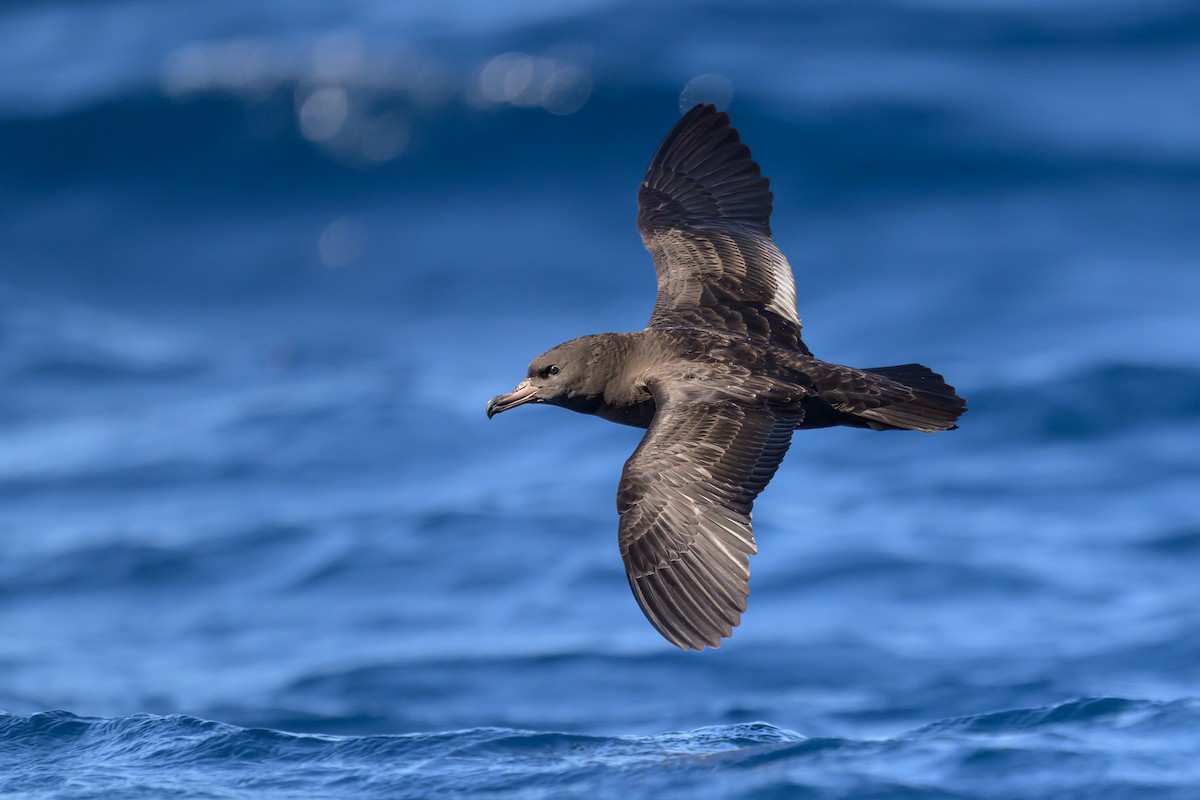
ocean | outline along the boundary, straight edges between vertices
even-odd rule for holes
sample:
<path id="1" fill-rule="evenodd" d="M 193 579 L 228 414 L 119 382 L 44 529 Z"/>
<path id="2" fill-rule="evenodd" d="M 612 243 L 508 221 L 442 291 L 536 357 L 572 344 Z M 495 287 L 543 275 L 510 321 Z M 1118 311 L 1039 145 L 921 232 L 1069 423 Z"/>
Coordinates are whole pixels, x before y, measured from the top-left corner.
<path id="1" fill-rule="evenodd" d="M 61 0 L 0 6 L 0 796 L 19 798 L 1004 798 L 1196 798 L 1200 778 L 1200 7 L 1180 0 L 688 2 L 174 2 Z M 654 304 L 655 274 L 635 228 L 637 186 L 652 152 L 684 108 L 698 101 L 725 107 L 773 186 L 775 239 L 794 266 L 806 341 L 818 357 L 859 367 L 919 361 L 947 376 L 971 406 L 958 431 L 933 435 L 837 429 L 798 432 L 783 467 L 756 504 L 752 594 L 741 627 L 716 651 L 681 653 L 658 636 L 632 600 L 616 542 L 615 484 L 642 432 L 552 408 L 522 408 L 487 421 L 486 399 L 512 389 L 535 354 L 578 334 L 640 329 Z"/>

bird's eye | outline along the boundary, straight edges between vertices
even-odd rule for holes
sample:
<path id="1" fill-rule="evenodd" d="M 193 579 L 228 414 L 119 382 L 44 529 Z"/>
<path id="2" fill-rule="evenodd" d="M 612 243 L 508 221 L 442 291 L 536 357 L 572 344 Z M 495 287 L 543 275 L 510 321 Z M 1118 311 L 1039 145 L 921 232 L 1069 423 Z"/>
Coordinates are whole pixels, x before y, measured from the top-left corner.
<path id="1" fill-rule="evenodd" d="M 552 365 L 546 368 L 545 375 L 550 376 L 559 374 L 560 370 L 557 366 Z"/>

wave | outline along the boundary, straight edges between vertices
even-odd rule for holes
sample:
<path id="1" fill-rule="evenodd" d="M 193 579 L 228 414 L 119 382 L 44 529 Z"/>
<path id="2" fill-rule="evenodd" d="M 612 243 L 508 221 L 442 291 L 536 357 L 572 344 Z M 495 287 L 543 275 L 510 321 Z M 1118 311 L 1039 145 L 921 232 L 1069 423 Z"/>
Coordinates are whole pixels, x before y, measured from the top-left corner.
<path id="1" fill-rule="evenodd" d="M 1025 385 L 979 390 L 971 393 L 971 415 L 1002 423 L 991 428 L 995 435 L 1010 439 L 1047 441 L 1090 439 L 1123 435 L 1151 427 L 1195 421 L 1200 415 L 1200 370 L 1188 366 L 1112 362 L 1094 364 L 1067 374 Z"/>
<path id="2" fill-rule="evenodd" d="M 1200 722 L 1200 699 L 1161 701 L 1093 696 L 1046 707 L 1008 710 L 946 720 L 883 739 L 813 738 L 763 722 L 707 727 L 650 736 L 612 736 L 501 728 L 483 728 L 403 735 L 331 736 L 247 728 L 185 716 L 138 715 L 107 719 L 54 711 L 22 715 L 0 715 L 0 790 L 28 795 L 70 789 L 71 797 L 154 796 L 188 797 L 361 796 L 427 797 L 480 792 L 502 797 L 562 796 L 585 791 L 591 796 L 616 797 L 652 789 L 666 797 L 684 797 L 704 786 L 708 797 L 838 796 L 1017 797 L 1056 791 L 1111 797 L 1152 789 L 1181 796 L 1200 771 L 1200 743 L 1192 732 Z"/>
<path id="3" fill-rule="evenodd" d="M 211 586 L 247 580 L 257 572 L 283 560 L 282 553 L 292 557 L 309 545 L 313 535 L 310 529 L 294 526 L 261 524 L 228 536 L 214 537 L 191 543 L 141 541 L 116 538 L 101 544 L 83 543 L 61 550 L 29 554 L 19 559 L 0 559 L 0 596 L 16 603 L 20 597 L 60 597 L 83 593 L 179 591 L 181 586 Z"/>
<path id="4" fill-rule="evenodd" d="M 123 187 L 156 186 L 174 198 L 210 199 L 213 188 L 234 185 L 243 200 L 257 192 L 320 194 L 352 185 L 386 186 L 420 177 L 438 181 L 506 172 L 539 159 L 593 162 L 582 153 L 635 152 L 641 162 L 678 105 L 689 76 L 680 62 L 722 69 L 737 78 L 738 122 L 757 128 L 755 146 L 780 152 L 804 152 L 809 189 L 827 204 L 849 181 L 865 188 L 893 185 L 1022 186 L 1045 188 L 1046 179 L 1138 174 L 1189 187 L 1200 169 L 1193 128 L 1174 105 L 1147 105 L 1142 91 L 1135 96 L 1145 129 L 1088 124 L 1086 110 L 1106 118 L 1128 101 L 1127 76 L 1111 74 L 1111 61 L 1162 71 L 1165 80 L 1189 65 L 1172 60 L 1169 48 L 1194 43 L 1200 30 L 1200 14 L 1186 2 L 1147 3 L 1136 13 L 1118 4 L 1092 10 L 1085 26 L 1073 10 L 1049 7 L 950 9 L 927 3 L 812 4 L 801 11 L 767 2 L 732 17 L 717 7 L 697 6 L 689 21 L 699 33 L 686 45 L 653 44 L 658 56 L 631 73 L 624 54 L 638 46 L 630 29 L 656 30 L 676 23 L 677 8 L 617 13 L 610 2 L 525 24 L 501 37 L 460 30 L 453 48 L 423 40 L 410 29 L 379 38 L 357 29 L 363 9 L 347 11 L 342 30 L 178 42 L 132 62 L 127 42 L 111 43 L 122 80 L 97 82 L 86 92 L 48 71 L 9 87 L 0 78 L 0 176 L 7 191 L 101 182 Z M 1046 58 L 1066 55 L 1096 67 L 1043 80 Z M 69 86 L 70 102 L 24 102 L 16 95 L 43 98 Z M 721 56 L 707 52 L 705 31 L 721 31 Z M 930 80 L 914 58 L 939 65 L 938 80 Z M 613 136 L 613 119 L 625 119 L 630 136 Z M 1190 90 L 1180 84 L 1160 86 L 1163 95 Z M 730 76 L 716 75 L 716 83 L 734 85 Z M 180 25 L 160 19 L 173 33 Z"/>
<path id="5" fill-rule="evenodd" d="M 152 326 L 44 294 L 19 291 L 0 284 L 0 373 L 10 385 L 28 381 L 62 388 L 84 386 L 94 389 L 100 386 L 130 383 L 172 383 L 205 374 L 209 367 L 204 358 L 161 326 Z"/>
<path id="6" fill-rule="evenodd" d="M 383 163 L 361 163 L 306 139 L 295 114 L 296 97 L 304 84 L 284 84 L 250 107 L 236 97 L 209 92 L 183 102 L 153 93 L 119 95 L 59 114 L 0 121 L 0 154 L 20 154 L 20 158 L 0 157 L 6 192 L 22 192 L 84 181 L 128 190 L 141 185 L 169 191 L 173 203 L 203 203 L 235 186 L 241 203 L 263 195 L 315 199 L 332 190 L 383 189 L 415 181 L 433 186 L 467 177 L 473 182 L 512 176 L 514 168 L 541 161 L 591 163 L 586 154 L 600 152 L 639 163 L 671 116 L 681 87 L 673 81 L 647 85 L 599 87 L 583 109 L 566 119 L 541 118 L 524 109 L 481 109 L 459 102 L 432 109 L 414 107 L 395 97 L 376 115 L 406 119 L 406 151 Z M 737 106 L 738 124 L 754 131 L 753 142 L 767 152 L 805 152 L 803 181 L 807 191 L 828 201 L 849 184 L 861 191 L 970 186 L 973 191 L 1044 187 L 1046 180 L 1132 176 L 1184 187 L 1200 172 L 1200 153 L 1166 143 L 1144 142 L 1137 148 L 1065 140 L 1037 142 L 1039 135 L 1010 133 L 1001 141 L 993 141 L 973 112 L 959 107 L 955 98 L 852 99 L 832 108 L 810 108 L 798 100 L 788 112 L 750 97 Z M 60 141 L 97 142 L 64 163 Z M 613 137 L 610 126 L 613 119 L 625 119 L 640 129 L 638 135 Z M 779 155 L 764 162 L 780 177 Z M 369 130 L 374 116 L 353 124 Z"/>

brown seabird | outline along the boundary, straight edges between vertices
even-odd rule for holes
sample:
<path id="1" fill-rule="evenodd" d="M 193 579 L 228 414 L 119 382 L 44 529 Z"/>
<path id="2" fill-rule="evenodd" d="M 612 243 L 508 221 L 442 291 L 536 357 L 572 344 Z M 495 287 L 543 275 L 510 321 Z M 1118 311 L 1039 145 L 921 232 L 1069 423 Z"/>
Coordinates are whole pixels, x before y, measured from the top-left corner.
<path id="1" fill-rule="evenodd" d="M 487 405 L 488 417 L 529 402 L 550 404 L 649 430 L 624 467 L 618 489 L 619 545 L 634 596 L 648 619 L 667 640 L 685 650 L 718 646 L 739 623 L 749 592 L 749 556 L 757 552 L 751 524 L 752 503 L 777 471 L 795 430 L 841 425 L 876 430 L 950 431 L 967 406 L 941 376 L 919 364 L 857 369 L 817 360 L 802 341 L 792 269 L 772 240 L 769 224 L 773 197 L 765 177 L 723 112 L 698 104 L 679 120 L 655 153 L 638 192 L 638 227 L 657 271 L 658 295 L 647 328 L 637 332 L 588 335 L 557 346 L 534 359 L 524 380 L 510 393 L 493 398 Z"/>

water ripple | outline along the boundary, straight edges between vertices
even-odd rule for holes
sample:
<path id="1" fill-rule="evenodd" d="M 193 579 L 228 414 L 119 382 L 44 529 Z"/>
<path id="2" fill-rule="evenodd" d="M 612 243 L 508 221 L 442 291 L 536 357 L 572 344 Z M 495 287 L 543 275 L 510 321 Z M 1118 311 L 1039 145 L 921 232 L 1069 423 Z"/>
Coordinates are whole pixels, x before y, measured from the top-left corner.
<path id="1" fill-rule="evenodd" d="M 327 736 L 234 726 L 185 716 L 138 715 L 109 719 L 77 716 L 64 711 L 0 716 L 0 766 L 5 767 L 0 790 L 37 794 L 53 784 L 64 763 L 91 776 L 86 792 L 76 785 L 72 797 L 110 797 L 160 792 L 176 797 L 292 797 L 302 789 L 312 796 L 357 796 L 383 789 L 398 797 L 417 797 L 433 790 L 452 793 L 487 791 L 501 797 L 524 797 L 523 784 L 574 791 L 590 785 L 598 796 L 616 797 L 649 783 L 667 796 L 681 797 L 706 780 L 714 790 L 707 796 L 785 796 L 801 787 L 819 797 L 845 796 L 847 789 L 889 790 L 888 796 L 955 797 L 1019 797 L 1002 782 L 981 782 L 979 778 L 1026 763 L 1039 769 L 1064 768 L 1053 783 L 1065 792 L 1088 783 L 1087 771 L 1104 767 L 1115 776 L 1110 796 L 1153 786 L 1174 796 L 1200 774 L 1200 767 L 1149 776 L 1157 747 L 1163 756 L 1200 755 L 1200 740 L 1179 734 L 1200 724 L 1200 700 L 1156 701 L 1097 696 L 1040 708 L 1012 709 L 940 721 L 885 739 L 810 738 L 763 722 L 708 727 L 649 736 L 605 736 L 499 728 L 372 736 Z M 1134 736 L 1135 747 L 1114 747 L 1116 732 Z M 188 786 L 202 774 L 204 784 Z"/>

